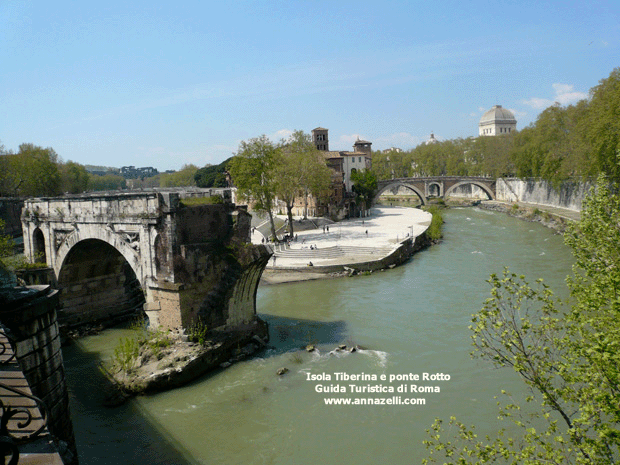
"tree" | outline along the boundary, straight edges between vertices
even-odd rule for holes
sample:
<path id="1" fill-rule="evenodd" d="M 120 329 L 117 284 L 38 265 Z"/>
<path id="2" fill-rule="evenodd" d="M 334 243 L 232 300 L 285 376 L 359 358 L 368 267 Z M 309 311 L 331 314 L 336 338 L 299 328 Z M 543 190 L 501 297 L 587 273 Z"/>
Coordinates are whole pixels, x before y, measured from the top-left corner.
<path id="1" fill-rule="evenodd" d="M 89 179 L 90 176 L 86 169 L 83 165 L 70 161 L 60 166 L 61 184 L 61 190 L 68 193 L 75 194 L 83 192 L 88 189 Z"/>
<path id="2" fill-rule="evenodd" d="M 10 235 L 5 235 L 4 232 L 5 224 L 4 220 L 0 219 L 0 259 L 13 255 L 14 245 L 14 241 Z"/>
<path id="3" fill-rule="evenodd" d="M 473 427 L 467 427 L 452 417 L 449 426 L 457 426 L 458 441 L 445 441 L 441 420 L 435 421 L 426 444 L 432 454 L 428 461 L 435 462 L 435 455 L 442 455 L 452 463 L 541 463 L 608 464 L 617 463 L 620 452 L 620 329 L 618 322 L 620 311 L 620 253 L 617 246 L 620 241 L 620 195 L 608 187 L 604 178 L 600 176 L 595 189 L 584 203 L 581 222 L 571 226 L 565 238 L 576 259 L 572 276 L 567 281 L 573 299 L 570 308 L 564 308 L 540 279 L 533 288 L 524 278 L 505 270 L 502 277 L 490 276 L 491 295 L 480 312 L 473 317 L 474 354 L 489 360 L 499 367 L 513 367 L 533 393 L 525 400 L 536 408 L 525 420 L 519 416 L 519 406 L 511 402 L 500 409 L 500 418 L 510 418 L 521 430 L 521 438 L 510 438 L 502 428 L 495 438 L 478 439 Z"/>
<path id="4" fill-rule="evenodd" d="M 99 191 L 114 190 L 118 190 L 122 189 L 126 187 L 126 179 L 120 175 L 112 174 L 107 174 L 102 176 L 98 175 L 90 175 L 89 179 L 88 188 L 89 191 Z"/>
<path id="5" fill-rule="evenodd" d="M 412 172 L 412 156 L 410 152 L 398 152 L 393 150 L 387 153 L 374 152 L 372 156 L 372 169 L 379 180 L 387 180 L 397 178 L 403 178 L 411 176 Z"/>
<path id="6" fill-rule="evenodd" d="M 10 167 L 13 183 L 14 195 L 27 196 L 55 196 L 61 194 L 61 178 L 58 166 L 59 158 L 55 151 L 51 148 L 44 148 L 30 144 L 21 144 L 18 152 L 10 160 Z"/>
<path id="7" fill-rule="evenodd" d="M 229 169 L 228 166 L 232 158 L 232 156 L 218 165 L 208 165 L 198 170 L 195 175 L 196 186 L 205 188 L 214 187 L 228 187 L 226 175 Z"/>
<path id="8" fill-rule="evenodd" d="M 237 187 L 239 196 L 251 201 L 255 210 L 267 213 L 269 217 L 273 239 L 277 241 L 276 230 L 273 215 L 273 209 L 275 205 L 277 184 L 276 169 L 281 161 L 281 150 L 264 135 L 260 137 L 241 142 L 237 153 L 230 162 L 230 172 L 233 182 Z"/>
<path id="9" fill-rule="evenodd" d="M 600 81 L 599 85 L 590 90 L 590 100 L 585 121 L 584 131 L 588 140 L 592 141 L 594 156 L 600 171 L 615 179 L 620 179 L 620 118 L 617 117 L 620 113 L 620 68 L 616 68 L 611 72 L 609 77 Z"/>
<path id="10" fill-rule="evenodd" d="M 194 164 L 190 164 L 188 165 L 184 165 L 180 170 L 173 173 L 162 173 L 160 176 L 160 187 L 177 187 L 194 186 L 196 185 L 195 176 L 198 169 Z"/>
<path id="11" fill-rule="evenodd" d="M 351 179 L 353 182 L 352 191 L 357 194 L 357 200 L 360 205 L 362 205 L 364 210 L 367 209 L 371 202 L 377 189 L 377 179 L 373 172 L 369 170 L 363 170 L 361 171 L 355 171 L 351 173 Z"/>
<path id="12" fill-rule="evenodd" d="M 14 195 L 14 181 L 11 170 L 12 167 L 11 160 L 13 156 L 11 153 L 6 151 L 4 145 L 0 143 L 0 197 L 6 196 L 10 196 Z"/>
<path id="13" fill-rule="evenodd" d="M 307 205 L 308 194 L 313 195 L 318 202 L 321 197 L 329 188 L 331 180 L 331 170 L 327 167 L 324 159 L 314 144 L 310 135 L 298 130 L 293 132 L 289 139 L 281 142 L 280 146 L 283 155 L 275 173 L 277 180 L 276 192 L 279 200 L 285 202 L 288 219 L 288 232 L 290 236 L 294 236 L 294 231 L 292 210 L 296 199 L 303 196 Z"/>

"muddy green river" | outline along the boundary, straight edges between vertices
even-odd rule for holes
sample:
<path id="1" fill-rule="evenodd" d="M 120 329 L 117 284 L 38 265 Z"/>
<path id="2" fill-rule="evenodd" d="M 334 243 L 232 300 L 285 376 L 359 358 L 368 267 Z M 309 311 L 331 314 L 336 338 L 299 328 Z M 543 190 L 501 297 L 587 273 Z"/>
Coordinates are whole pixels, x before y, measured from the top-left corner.
<path id="1" fill-rule="evenodd" d="M 127 330 L 113 329 L 83 339 L 64 349 L 74 426 L 81 464 L 388 464 L 392 465 L 420 463 L 427 453 L 422 443 L 433 420 L 454 415 L 466 423 L 475 423 L 480 434 L 498 429 L 495 397 L 503 387 L 519 397 L 525 390 L 513 371 L 496 369 L 480 359 L 471 359 L 470 319 L 489 295 L 488 275 L 501 272 L 505 265 L 533 280 L 541 276 L 561 295 L 566 294 L 564 282 L 573 260 L 561 237 L 540 225 L 473 208 L 448 210 L 445 214 L 444 242 L 417 254 L 406 265 L 374 275 L 258 287 L 257 312 L 270 324 L 270 347 L 255 357 L 203 377 L 185 387 L 156 395 L 136 398 L 118 408 L 102 408 L 101 378 L 97 366 L 111 356 L 115 343 Z M 333 351 L 340 344 L 364 346 L 355 353 Z M 299 348 L 313 342 L 319 350 L 309 354 Z M 281 366 L 290 369 L 283 377 L 275 374 Z"/>

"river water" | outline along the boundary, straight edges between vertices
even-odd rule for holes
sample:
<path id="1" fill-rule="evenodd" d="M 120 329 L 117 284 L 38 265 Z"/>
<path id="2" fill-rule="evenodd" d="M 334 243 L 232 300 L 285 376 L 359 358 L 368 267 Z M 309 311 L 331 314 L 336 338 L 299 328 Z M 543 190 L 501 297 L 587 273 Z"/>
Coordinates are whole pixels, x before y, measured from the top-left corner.
<path id="1" fill-rule="evenodd" d="M 185 387 L 156 395 L 137 398 L 118 408 L 102 408 L 101 378 L 96 365 L 110 357 L 115 343 L 127 330 L 115 329 L 84 338 L 63 351 L 71 394 L 71 408 L 81 464 L 310 464 L 417 464 L 427 455 L 422 442 L 434 418 L 454 416 L 468 424 L 475 423 L 480 434 L 498 429 L 495 397 L 503 387 L 518 397 L 524 392 L 521 382 L 511 370 L 495 369 L 482 360 L 471 359 L 470 319 L 489 295 L 488 275 L 501 272 L 504 266 L 533 280 L 541 276 L 561 295 L 566 295 L 564 282 L 573 260 L 561 237 L 539 225 L 473 208 L 448 210 L 445 214 L 444 242 L 417 254 L 404 266 L 367 276 L 258 287 L 257 311 L 270 325 L 271 347 L 256 357 L 206 376 Z M 398 396 L 415 405 L 325 405 L 328 398 L 348 399 L 352 402 Z M 407 393 L 363 393 L 364 387 L 378 385 L 387 390 L 407 387 Z M 354 353 L 331 352 L 338 344 L 359 345 L 367 348 Z M 373 378 L 378 381 L 336 380 L 337 373 Z M 411 385 L 439 387 L 440 392 L 411 392 Z M 417 375 L 421 381 L 389 381 L 391 377 Z M 299 348 L 312 342 L 319 350 L 310 354 Z M 348 392 L 316 392 L 337 385 Z M 290 369 L 283 377 L 275 374 L 281 366 Z M 314 381 L 312 375 L 332 379 Z M 423 381 L 424 373 L 437 380 Z"/>

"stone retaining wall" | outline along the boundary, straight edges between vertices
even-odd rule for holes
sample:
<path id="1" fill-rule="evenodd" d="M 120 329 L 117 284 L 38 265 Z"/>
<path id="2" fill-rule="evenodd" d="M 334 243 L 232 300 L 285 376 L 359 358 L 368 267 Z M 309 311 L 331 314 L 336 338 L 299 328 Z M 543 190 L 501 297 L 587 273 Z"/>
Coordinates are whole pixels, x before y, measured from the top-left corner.
<path id="1" fill-rule="evenodd" d="M 497 180 L 496 189 L 496 200 L 508 202 L 517 202 L 528 203 L 552 207 L 563 208 L 576 211 L 581 211 L 581 205 L 583 200 L 589 191 L 593 184 L 588 182 L 576 182 L 566 181 L 557 189 L 547 182 L 539 179 L 501 178 Z"/>
<path id="2" fill-rule="evenodd" d="M 52 435 L 64 442 L 72 453 L 74 460 L 70 463 L 77 463 L 77 454 L 69 407 L 69 401 L 66 383 L 56 311 L 58 304 L 58 292 L 47 286 L 34 286 L 27 289 L 36 290 L 24 301 L 20 301 L 17 308 L 2 312 L 2 321 L 11 331 L 16 343 L 16 356 L 33 394 L 42 400 L 48 410 L 48 428 Z"/>
<path id="3" fill-rule="evenodd" d="M 330 265 L 321 265 L 301 267 L 291 267 L 287 268 L 281 267 L 276 268 L 278 272 L 321 273 L 327 274 L 332 273 L 341 273 L 350 269 L 360 272 L 369 271 L 377 271 L 397 266 L 405 262 L 416 252 L 432 243 L 425 232 L 413 239 L 409 238 L 402 241 L 399 247 L 389 254 L 380 259 L 348 264 Z"/>

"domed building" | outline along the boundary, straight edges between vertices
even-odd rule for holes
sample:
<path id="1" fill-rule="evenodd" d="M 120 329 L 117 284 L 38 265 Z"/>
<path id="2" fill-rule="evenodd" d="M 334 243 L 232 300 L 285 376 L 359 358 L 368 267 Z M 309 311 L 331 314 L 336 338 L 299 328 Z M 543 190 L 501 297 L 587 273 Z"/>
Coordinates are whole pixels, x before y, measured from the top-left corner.
<path id="1" fill-rule="evenodd" d="M 425 140 L 425 145 L 431 145 L 439 142 L 435 137 L 434 133 L 431 132 L 429 139 L 426 142 Z"/>
<path id="2" fill-rule="evenodd" d="M 509 110 L 504 108 L 500 105 L 494 105 L 490 110 L 486 111 L 480 120 L 479 125 L 479 136 L 492 136 L 506 134 L 516 131 L 517 122 L 513 113 Z"/>

